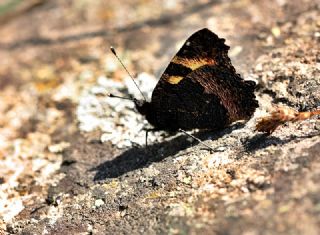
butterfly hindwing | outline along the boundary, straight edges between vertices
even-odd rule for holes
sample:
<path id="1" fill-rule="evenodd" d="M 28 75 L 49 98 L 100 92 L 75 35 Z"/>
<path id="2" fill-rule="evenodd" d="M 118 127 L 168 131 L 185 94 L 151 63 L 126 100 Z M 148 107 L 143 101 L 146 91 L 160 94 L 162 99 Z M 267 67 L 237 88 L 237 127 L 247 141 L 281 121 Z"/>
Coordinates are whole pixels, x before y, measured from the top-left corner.
<path id="1" fill-rule="evenodd" d="M 254 90 L 256 84 L 252 81 L 246 81 L 242 79 L 240 75 L 234 72 L 217 66 L 205 65 L 189 74 L 186 79 L 188 80 L 192 80 L 201 85 L 204 89 L 203 94 L 208 94 L 212 96 L 216 96 L 220 100 L 220 104 L 227 110 L 227 114 L 228 124 L 229 124 L 237 120 L 245 120 L 250 118 L 254 112 L 258 104 L 255 98 Z"/>

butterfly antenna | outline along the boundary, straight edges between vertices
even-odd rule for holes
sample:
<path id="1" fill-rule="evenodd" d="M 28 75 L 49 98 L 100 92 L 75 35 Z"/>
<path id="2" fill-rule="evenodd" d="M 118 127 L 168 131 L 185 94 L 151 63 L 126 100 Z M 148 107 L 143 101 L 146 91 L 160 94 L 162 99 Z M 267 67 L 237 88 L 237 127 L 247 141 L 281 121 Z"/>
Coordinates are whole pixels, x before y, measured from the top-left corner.
<path id="1" fill-rule="evenodd" d="M 119 96 L 112 94 L 108 94 L 109 97 L 116 98 L 124 99 L 133 101 L 135 100 L 129 97 L 125 97 Z"/>
<path id="2" fill-rule="evenodd" d="M 114 47 L 111 46 L 110 49 L 111 51 L 115 56 L 125 70 L 130 77 L 134 83 L 135 85 L 138 89 L 145 101 L 147 101 L 145 97 L 139 87 L 132 75 L 131 75 L 125 66 L 122 62 L 120 58 L 118 56 L 114 48 Z M 119 96 L 118 98 L 120 98 Z"/>

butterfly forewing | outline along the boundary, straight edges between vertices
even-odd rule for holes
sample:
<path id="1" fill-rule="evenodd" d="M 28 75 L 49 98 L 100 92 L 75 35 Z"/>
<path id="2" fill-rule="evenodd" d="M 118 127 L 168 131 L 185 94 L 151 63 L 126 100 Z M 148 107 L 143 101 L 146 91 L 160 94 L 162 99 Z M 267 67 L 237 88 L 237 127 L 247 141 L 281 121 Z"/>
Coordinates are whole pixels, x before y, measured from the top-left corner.
<path id="1" fill-rule="evenodd" d="M 153 92 L 149 110 L 146 114 L 147 120 L 158 129 L 171 130 L 176 130 L 180 128 L 187 130 L 196 128 L 201 129 L 217 129 L 222 128 L 234 121 L 241 119 L 249 119 L 258 105 L 255 99 L 254 91 L 255 83 L 251 81 L 245 81 L 237 74 L 228 56 L 229 46 L 224 44 L 225 40 L 220 38 L 208 29 L 202 29 L 190 36 L 172 60 L 161 77 Z"/>

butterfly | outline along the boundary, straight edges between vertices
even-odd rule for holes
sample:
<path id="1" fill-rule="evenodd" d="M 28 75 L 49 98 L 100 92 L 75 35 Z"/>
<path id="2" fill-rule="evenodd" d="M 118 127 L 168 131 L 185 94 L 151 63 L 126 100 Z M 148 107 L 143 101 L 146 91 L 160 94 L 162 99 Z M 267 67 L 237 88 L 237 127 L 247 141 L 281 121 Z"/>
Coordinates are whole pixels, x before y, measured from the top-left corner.
<path id="1" fill-rule="evenodd" d="M 228 56 L 228 50 L 231 48 L 225 44 L 225 39 L 219 37 L 207 28 L 204 28 L 191 35 L 173 58 L 161 77 L 153 91 L 150 103 L 145 100 L 133 99 L 138 112 L 145 116 L 146 120 L 157 130 L 173 131 L 197 129 L 208 130 L 217 130 L 225 127 L 238 120 L 248 120 L 253 114 L 258 105 L 254 92 L 256 85 L 255 81 L 246 81 L 237 73 Z"/>

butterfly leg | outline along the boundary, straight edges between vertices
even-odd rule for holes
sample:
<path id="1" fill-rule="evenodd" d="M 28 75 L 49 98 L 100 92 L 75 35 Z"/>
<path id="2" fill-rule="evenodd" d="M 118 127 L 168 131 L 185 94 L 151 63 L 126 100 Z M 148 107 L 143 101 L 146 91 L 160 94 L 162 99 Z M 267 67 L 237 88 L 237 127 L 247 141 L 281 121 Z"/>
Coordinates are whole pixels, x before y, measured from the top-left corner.
<path id="1" fill-rule="evenodd" d="M 146 132 L 145 141 L 145 145 L 147 149 L 148 146 L 148 134 L 149 132 L 153 132 L 160 131 L 160 129 L 158 128 L 147 128 L 143 130 L 147 131 Z"/>
<path id="2" fill-rule="evenodd" d="M 180 128 L 179 127 L 178 131 L 183 133 L 188 136 L 194 139 L 209 149 L 210 151 L 215 152 L 215 149 L 214 149 L 205 143 L 200 139 L 191 134 L 188 133 L 184 130 Z"/>

